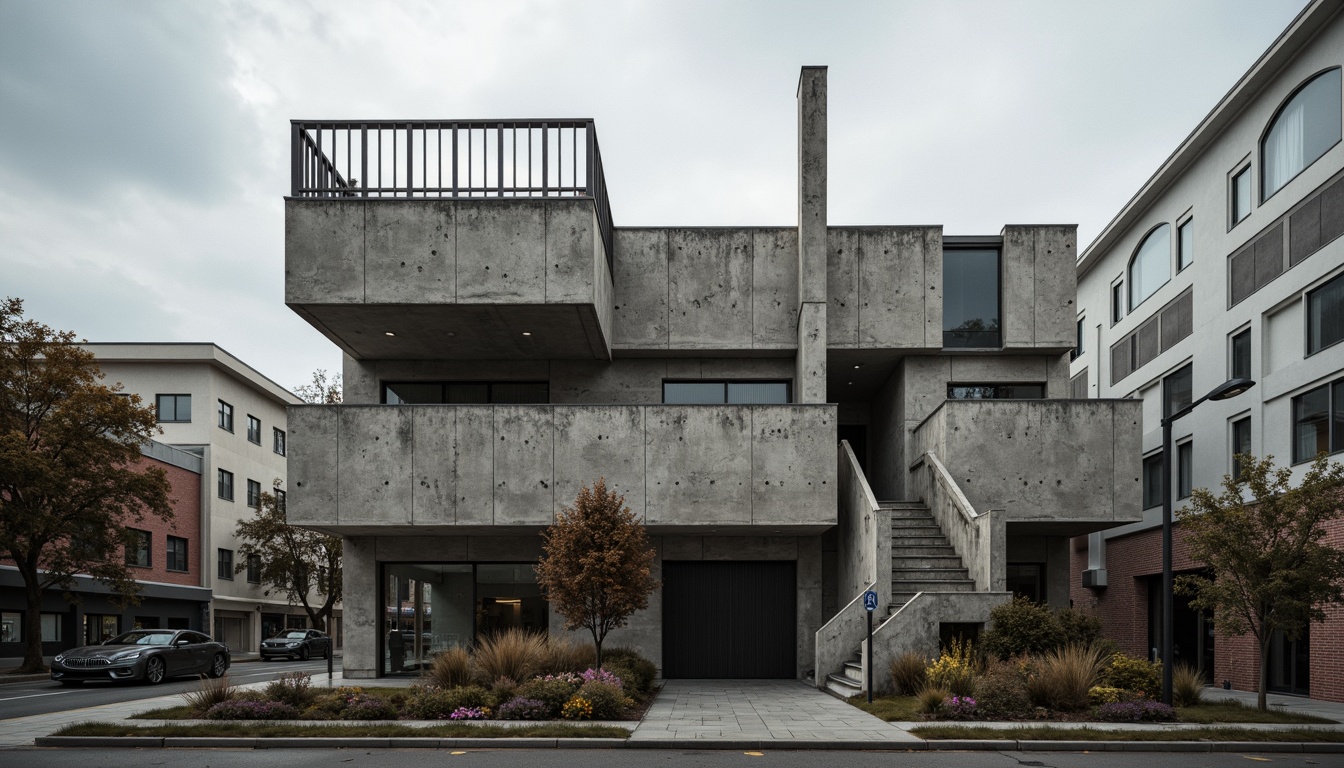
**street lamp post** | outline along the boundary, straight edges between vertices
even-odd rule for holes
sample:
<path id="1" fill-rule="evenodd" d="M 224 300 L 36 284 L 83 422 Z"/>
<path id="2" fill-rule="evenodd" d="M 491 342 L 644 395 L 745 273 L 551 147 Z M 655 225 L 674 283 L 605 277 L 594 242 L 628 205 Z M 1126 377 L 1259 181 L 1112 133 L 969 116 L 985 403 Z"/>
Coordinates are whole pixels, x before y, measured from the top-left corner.
<path id="1" fill-rule="evenodd" d="M 1163 704 L 1172 705 L 1173 652 L 1174 640 L 1173 614 L 1172 519 L 1173 514 L 1171 473 L 1172 459 L 1172 424 L 1207 400 L 1223 400 L 1240 395 L 1256 385 L 1252 379 L 1238 377 L 1223 383 L 1204 396 L 1162 419 L 1162 574 L 1162 625 L 1161 656 L 1163 668 Z"/>

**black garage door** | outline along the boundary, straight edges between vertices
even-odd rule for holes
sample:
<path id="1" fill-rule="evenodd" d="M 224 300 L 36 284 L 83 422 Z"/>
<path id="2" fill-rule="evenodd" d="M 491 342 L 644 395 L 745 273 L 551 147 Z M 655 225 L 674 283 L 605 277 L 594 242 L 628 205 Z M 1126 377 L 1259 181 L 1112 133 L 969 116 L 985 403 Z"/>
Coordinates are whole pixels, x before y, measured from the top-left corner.
<path id="1" fill-rule="evenodd" d="M 663 640 L 664 678 L 702 679 L 791 678 L 796 677 L 796 563 L 791 561 L 750 562 L 663 562 Z"/>

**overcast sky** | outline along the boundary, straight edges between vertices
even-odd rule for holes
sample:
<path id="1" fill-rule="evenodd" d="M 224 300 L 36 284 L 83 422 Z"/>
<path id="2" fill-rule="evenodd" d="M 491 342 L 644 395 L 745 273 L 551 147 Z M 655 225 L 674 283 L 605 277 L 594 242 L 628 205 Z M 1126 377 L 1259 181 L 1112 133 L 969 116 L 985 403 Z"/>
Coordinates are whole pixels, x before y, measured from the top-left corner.
<path id="1" fill-rule="evenodd" d="M 301 384 L 317 368 L 340 371 L 340 352 L 283 305 L 283 196 L 288 192 L 288 119 L 595 117 L 616 225 L 791 225 L 796 223 L 796 86 L 800 64 L 829 65 L 829 220 L 831 224 L 943 224 L 948 234 L 997 234 L 1005 223 L 1077 223 L 1085 246 L 1301 9 L 1305 0 L 977 2 L 612 2 L 334 2 L 156 2 L 0 0 L 0 294 L 24 298 L 28 316 L 94 341 L 214 341 L 285 386 Z"/>

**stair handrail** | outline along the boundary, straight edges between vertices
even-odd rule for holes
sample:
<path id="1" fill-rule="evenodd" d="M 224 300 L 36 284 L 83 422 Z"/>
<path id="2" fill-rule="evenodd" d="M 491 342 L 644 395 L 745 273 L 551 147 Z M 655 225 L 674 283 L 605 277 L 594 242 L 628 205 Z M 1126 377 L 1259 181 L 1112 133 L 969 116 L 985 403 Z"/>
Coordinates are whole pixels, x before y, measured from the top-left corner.
<path id="1" fill-rule="evenodd" d="M 878 584 L 874 582 L 869 584 L 841 609 L 814 634 L 814 682 L 817 688 L 825 690 L 827 676 L 842 669 L 866 635 L 867 613 L 863 600 L 864 592 L 877 589 Z"/>
<path id="2" fill-rule="evenodd" d="M 978 591 L 1003 591 L 1006 581 L 1006 530 L 1003 510 L 993 509 L 980 513 L 975 510 L 952 476 L 933 451 L 927 451 L 915 461 L 915 466 L 922 464 L 926 471 L 922 489 L 924 502 L 939 523 L 951 544 L 961 558 Z"/>

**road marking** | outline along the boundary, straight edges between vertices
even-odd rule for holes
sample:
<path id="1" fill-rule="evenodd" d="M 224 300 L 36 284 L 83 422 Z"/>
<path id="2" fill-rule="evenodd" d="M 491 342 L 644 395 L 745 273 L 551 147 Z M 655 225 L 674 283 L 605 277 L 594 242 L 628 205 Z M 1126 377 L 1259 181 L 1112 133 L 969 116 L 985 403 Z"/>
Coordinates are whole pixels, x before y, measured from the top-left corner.
<path id="1" fill-rule="evenodd" d="M 6 701 L 30 698 L 64 694 L 74 692 L 72 691 L 57 691 L 53 692 L 43 693 L 12 697 L 0 698 L 0 701 Z"/>

